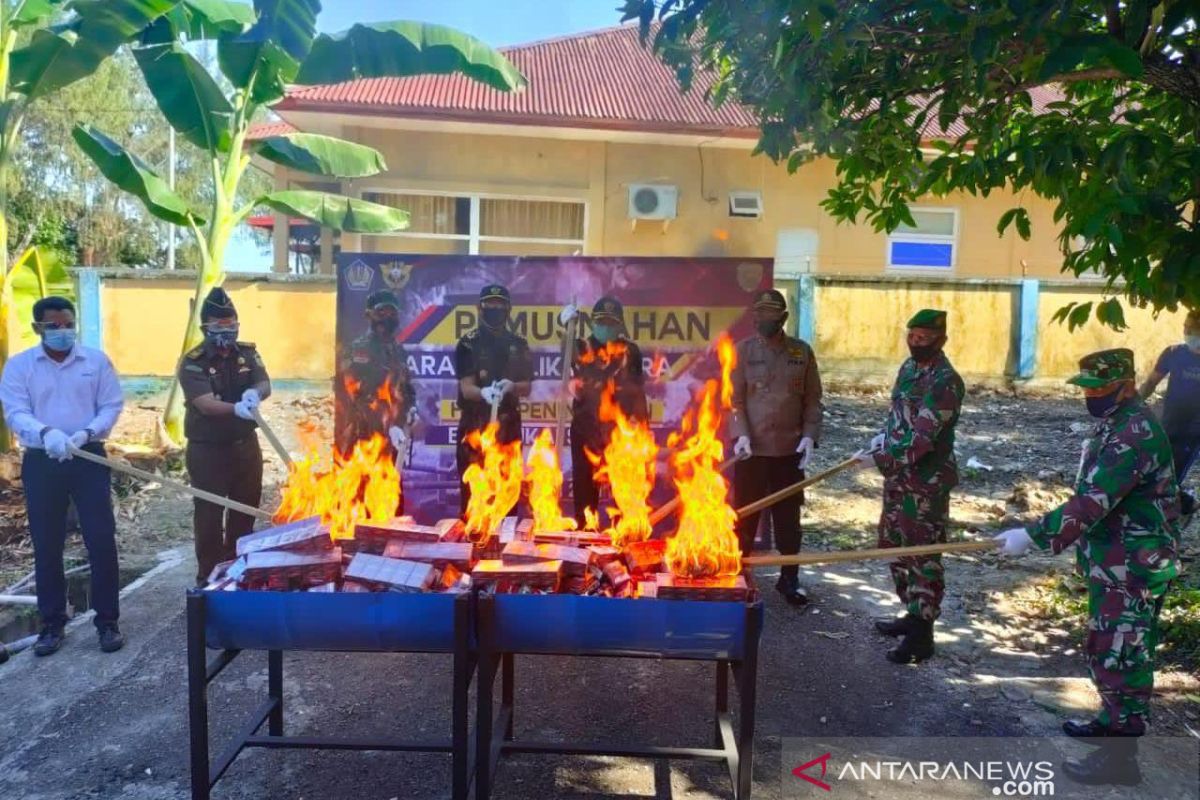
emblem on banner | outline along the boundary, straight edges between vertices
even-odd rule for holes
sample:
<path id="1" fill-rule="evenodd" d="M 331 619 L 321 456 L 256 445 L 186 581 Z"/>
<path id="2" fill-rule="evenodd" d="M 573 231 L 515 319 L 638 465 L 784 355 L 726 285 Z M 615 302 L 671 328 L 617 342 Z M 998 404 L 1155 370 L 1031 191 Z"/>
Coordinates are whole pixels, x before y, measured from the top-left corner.
<path id="1" fill-rule="evenodd" d="M 413 268 L 411 264 L 399 261 L 383 263 L 380 267 L 382 274 L 383 280 L 388 287 L 394 290 L 398 290 L 403 289 L 408 282 Z"/>
<path id="2" fill-rule="evenodd" d="M 371 287 L 374 277 L 374 270 L 362 260 L 356 260 L 347 268 L 345 274 L 347 286 L 351 289 L 358 291 L 368 291 Z"/>
<path id="3" fill-rule="evenodd" d="M 761 282 L 763 275 L 763 265 L 759 262 L 742 262 L 737 265 L 736 271 L 737 281 L 740 288 L 748 292 L 757 289 Z"/>

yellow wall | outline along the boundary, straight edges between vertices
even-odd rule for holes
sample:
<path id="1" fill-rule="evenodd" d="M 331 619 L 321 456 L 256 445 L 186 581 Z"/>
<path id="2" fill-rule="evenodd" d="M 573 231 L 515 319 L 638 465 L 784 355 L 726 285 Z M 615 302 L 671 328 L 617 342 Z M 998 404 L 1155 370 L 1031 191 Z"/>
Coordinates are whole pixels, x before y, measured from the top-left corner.
<path id="1" fill-rule="evenodd" d="M 230 279 L 224 284 L 238 309 L 242 339 L 256 343 L 271 374 L 282 379 L 325 380 L 333 375 L 335 323 L 335 290 L 332 282 L 271 282 Z M 101 289 L 103 346 L 121 374 L 128 376 L 160 376 L 173 374 L 183 339 L 181 320 L 185 319 L 194 288 L 193 280 L 148 278 L 104 278 Z"/>

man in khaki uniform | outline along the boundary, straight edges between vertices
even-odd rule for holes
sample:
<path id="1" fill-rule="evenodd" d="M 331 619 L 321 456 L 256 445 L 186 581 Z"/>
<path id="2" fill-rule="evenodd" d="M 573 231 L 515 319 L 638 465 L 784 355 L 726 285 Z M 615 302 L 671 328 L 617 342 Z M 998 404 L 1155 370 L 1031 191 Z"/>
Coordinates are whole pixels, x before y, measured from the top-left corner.
<path id="1" fill-rule="evenodd" d="M 735 501 L 738 508 L 804 479 L 803 472 L 819 440 L 822 417 L 822 387 L 815 355 L 808 343 L 784 334 L 784 325 L 788 317 L 784 296 L 774 289 L 758 293 L 752 306 L 757 335 L 737 343 L 737 363 L 733 373 L 733 417 L 730 431 L 735 441 L 734 452 L 738 459 L 733 477 Z M 797 554 L 801 546 L 800 505 L 804 502 L 802 493 L 772 506 L 770 512 L 776 548 L 783 555 Z M 789 603 L 800 606 L 808 602 L 807 591 L 799 583 L 797 566 L 783 566 L 776 587 Z M 743 555 L 750 553 L 761 515 L 755 513 L 739 521 L 738 530 Z"/>

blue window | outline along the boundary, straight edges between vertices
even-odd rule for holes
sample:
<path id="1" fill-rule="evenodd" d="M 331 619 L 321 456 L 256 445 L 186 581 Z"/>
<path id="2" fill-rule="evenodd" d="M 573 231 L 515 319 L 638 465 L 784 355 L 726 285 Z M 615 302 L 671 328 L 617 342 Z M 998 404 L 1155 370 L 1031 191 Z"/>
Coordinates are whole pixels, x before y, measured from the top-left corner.
<path id="1" fill-rule="evenodd" d="M 910 209 L 915 226 L 902 225 L 888 236 L 887 267 L 897 269 L 941 270 L 950 271 L 955 267 L 957 236 L 957 211 L 953 209 Z"/>

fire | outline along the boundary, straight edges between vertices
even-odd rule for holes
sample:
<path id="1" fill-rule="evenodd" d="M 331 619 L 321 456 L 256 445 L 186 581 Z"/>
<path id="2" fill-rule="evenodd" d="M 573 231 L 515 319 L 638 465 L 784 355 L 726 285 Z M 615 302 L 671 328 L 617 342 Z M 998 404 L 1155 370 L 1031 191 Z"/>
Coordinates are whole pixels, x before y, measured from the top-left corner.
<path id="1" fill-rule="evenodd" d="M 668 444 L 673 451 L 671 460 L 680 501 L 679 525 L 675 535 L 667 541 L 666 561 L 671 574 L 691 578 L 711 578 L 737 575 L 741 570 L 741 556 L 735 528 L 737 517 L 728 500 L 729 487 L 718 466 L 725 455 L 721 439 L 722 409 L 730 407 L 732 396 L 730 378 L 735 362 L 735 351 L 728 337 L 722 336 L 717 348 L 721 364 L 721 380 L 706 382 L 697 407 L 686 414 L 679 431 L 671 435 Z"/>
<path id="2" fill-rule="evenodd" d="M 543 429 L 536 439 L 528 455 L 527 463 L 529 490 L 529 504 L 532 512 L 534 532 L 574 530 L 577 526 L 575 520 L 563 516 L 559 500 L 563 482 L 563 476 L 550 429 Z"/>
<path id="3" fill-rule="evenodd" d="M 589 531 L 599 531 L 599 520 L 597 512 L 591 507 L 584 508 L 584 515 L 585 521 L 584 530 Z"/>
<path id="4" fill-rule="evenodd" d="M 332 469 L 322 470 L 316 451 L 292 464 L 280 504 L 272 520 L 277 524 L 318 516 L 329 528 L 333 539 L 352 539 L 357 522 L 384 522 L 394 517 L 401 499 L 400 477 L 390 454 L 388 439 L 377 434 L 368 439 L 357 442 L 349 455 L 334 453 Z"/>
<path id="5" fill-rule="evenodd" d="M 470 490 L 465 522 L 467 537 L 475 543 L 488 538 L 519 500 L 523 480 L 520 439 L 504 444 L 498 442 L 499 423 L 490 422 L 483 431 L 473 431 L 466 438 L 465 443 L 483 456 L 482 462 L 471 463 L 464 472 L 462 480 Z"/>
<path id="6" fill-rule="evenodd" d="M 631 542 L 647 540 L 651 534 L 649 495 L 654 486 L 657 445 L 647 423 L 630 417 L 623 412 L 615 398 L 615 388 L 611 382 L 602 393 L 599 413 L 600 421 L 613 424 L 612 433 L 601 457 L 588 452 L 587 457 L 598 467 L 596 478 L 609 484 L 616 509 L 609 509 L 610 519 L 615 519 L 615 525 L 609 532 L 614 544 L 619 547 Z"/>

